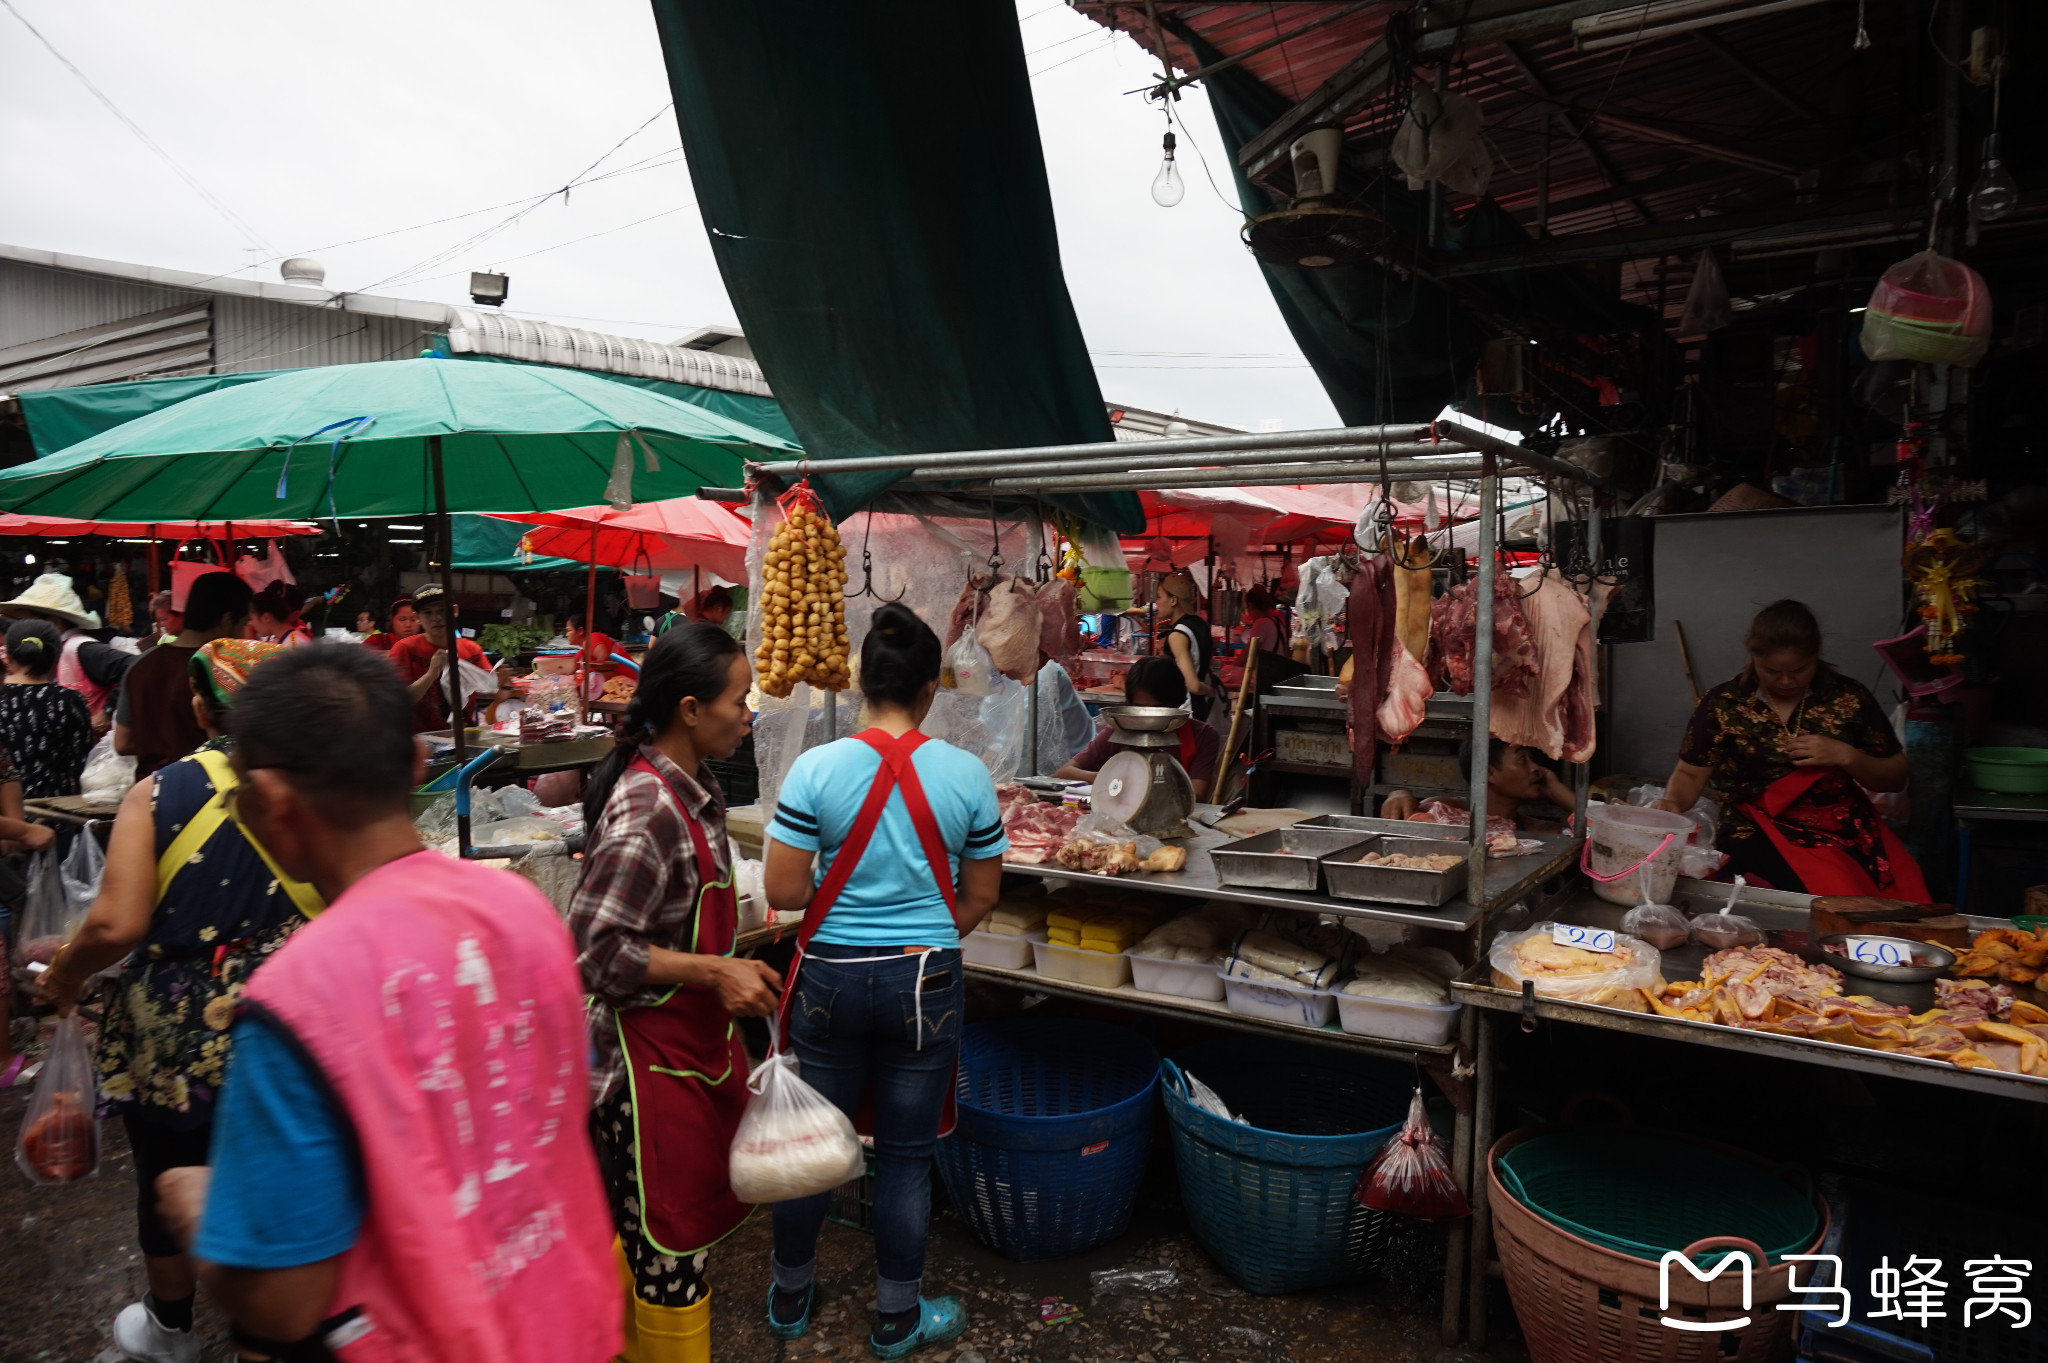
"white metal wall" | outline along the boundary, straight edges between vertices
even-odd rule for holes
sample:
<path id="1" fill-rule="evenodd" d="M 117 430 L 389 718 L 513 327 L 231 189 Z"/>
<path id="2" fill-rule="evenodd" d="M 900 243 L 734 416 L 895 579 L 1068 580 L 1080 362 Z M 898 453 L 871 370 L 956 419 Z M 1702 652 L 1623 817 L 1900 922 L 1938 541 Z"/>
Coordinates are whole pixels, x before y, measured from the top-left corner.
<path id="1" fill-rule="evenodd" d="M 50 269 L 0 258 L 0 347 L 8 347 L 163 310 L 178 304 L 204 300 L 207 294 Z"/>
<path id="2" fill-rule="evenodd" d="M 426 324 L 408 319 L 382 317 L 223 294 L 215 297 L 214 354 L 215 372 L 230 373 L 366 362 L 414 357 L 424 348 L 432 331 Z"/>

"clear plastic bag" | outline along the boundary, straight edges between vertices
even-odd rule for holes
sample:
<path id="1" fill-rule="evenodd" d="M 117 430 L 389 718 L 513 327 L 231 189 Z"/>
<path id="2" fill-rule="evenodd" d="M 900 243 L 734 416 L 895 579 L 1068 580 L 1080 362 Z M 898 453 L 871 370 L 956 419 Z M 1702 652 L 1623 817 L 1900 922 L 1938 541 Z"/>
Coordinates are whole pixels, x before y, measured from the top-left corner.
<path id="1" fill-rule="evenodd" d="M 1555 923 L 1547 920 L 1521 932 L 1505 933 L 1496 938 L 1488 956 L 1494 984 L 1519 992 L 1525 979 L 1532 982 L 1538 994 L 1572 1002 L 1645 1012 L 1649 1010 L 1641 990 L 1656 992 L 1662 988 L 1661 953 L 1642 939 L 1616 933 L 1612 952 L 1595 952 L 1555 943 Z"/>
<path id="2" fill-rule="evenodd" d="M 948 689 L 970 696 L 987 696 L 995 692 L 1001 682 L 988 652 L 979 643 L 975 625 L 968 625 L 945 654 L 942 683 Z"/>
<path id="3" fill-rule="evenodd" d="M 92 1060 L 77 1012 L 59 1019 L 51 1048 L 24 1115 L 15 1151 L 16 1163 L 32 1182 L 45 1185 L 69 1183 L 92 1176 L 100 1166 L 100 1125 L 95 1115 L 96 1089 Z"/>
<path id="4" fill-rule="evenodd" d="M 60 866 L 59 875 L 70 913 L 81 919 L 97 897 L 105 866 L 105 853 L 90 823 L 78 831 Z"/>
<path id="5" fill-rule="evenodd" d="M 1757 945 L 1765 941 L 1761 926 L 1746 916 L 1723 913 L 1702 914 L 1691 922 L 1691 940 L 1700 945 L 1716 950 L 1740 946 Z"/>
<path id="6" fill-rule="evenodd" d="M 1403 1216 L 1433 1221 L 1470 1215 L 1470 1205 L 1454 1179 L 1442 1143 L 1429 1122 L 1420 1086 L 1414 1091 L 1406 1121 L 1366 1166 L 1353 1197 L 1362 1206 Z"/>
<path id="7" fill-rule="evenodd" d="M 1968 266 L 1927 249 L 1887 269 L 1868 300 L 1859 341 L 1866 356 L 1874 361 L 1899 359 L 1946 365 L 1973 366 L 1988 352 L 1992 322 L 1992 301 L 1984 279 Z"/>
<path id="8" fill-rule="evenodd" d="M 751 1096 L 730 1148 L 729 1177 L 734 1196 L 748 1203 L 774 1203 L 804 1198 L 827 1192 L 863 1174 L 865 1163 L 864 1149 L 850 1119 L 801 1078 L 795 1056 L 775 1050 L 746 1080 Z"/>
<path id="9" fill-rule="evenodd" d="M 136 761 L 135 757 L 118 755 L 113 749 L 113 735 L 109 733 L 101 738 L 90 751 L 81 770 L 80 783 L 81 795 L 108 801 L 119 800 L 136 783 Z"/>
<path id="10" fill-rule="evenodd" d="M 1622 932 L 1641 939 L 1662 951 L 1680 948 L 1688 941 L 1690 925 L 1684 915 L 1672 905 L 1645 903 L 1627 912 L 1622 919 L 1621 928 Z"/>
<path id="11" fill-rule="evenodd" d="M 23 907 L 14 932 L 15 950 L 19 964 L 48 964 L 62 945 L 71 937 L 84 913 L 73 913 L 62 883 L 57 855 L 53 848 L 31 854 L 25 869 Z"/>

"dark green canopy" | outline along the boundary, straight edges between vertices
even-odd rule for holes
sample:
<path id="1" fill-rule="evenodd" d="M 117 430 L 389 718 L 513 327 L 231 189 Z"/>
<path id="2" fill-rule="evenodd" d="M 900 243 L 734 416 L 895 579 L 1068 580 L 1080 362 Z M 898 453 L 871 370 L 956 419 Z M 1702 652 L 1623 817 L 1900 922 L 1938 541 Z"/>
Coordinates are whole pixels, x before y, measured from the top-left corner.
<path id="1" fill-rule="evenodd" d="M 742 326 L 800 442 L 812 459 L 1109 441 L 1113 436 L 1066 288 L 1016 11 L 999 3 L 781 6 L 755 0 L 655 0 L 654 8 L 693 182 L 720 269 Z M 1132 493 L 1050 498 L 1120 531 L 1142 530 L 1144 514 Z M 902 475 L 885 473 L 819 478 L 820 491 L 835 514 L 845 514 Z"/>

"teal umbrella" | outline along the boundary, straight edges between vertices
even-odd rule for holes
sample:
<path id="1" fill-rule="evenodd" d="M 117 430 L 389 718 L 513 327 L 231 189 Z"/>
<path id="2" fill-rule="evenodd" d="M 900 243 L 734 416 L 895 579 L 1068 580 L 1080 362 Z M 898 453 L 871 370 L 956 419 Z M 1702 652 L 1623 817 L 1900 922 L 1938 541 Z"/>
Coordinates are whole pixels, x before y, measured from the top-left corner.
<path id="1" fill-rule="evenodd" d="M 413 516 L 431 512 L 537 512 L 694 495 L 701 485 L 738 485 L 746 459 L 799 450 L 793 443 L 689 403 L 573 370 L 424 358 L 299 370 L 202 395 L 120 425 L 40 460 L 0 471 L 0 511 L 122 521 L 283 519 Z"/>

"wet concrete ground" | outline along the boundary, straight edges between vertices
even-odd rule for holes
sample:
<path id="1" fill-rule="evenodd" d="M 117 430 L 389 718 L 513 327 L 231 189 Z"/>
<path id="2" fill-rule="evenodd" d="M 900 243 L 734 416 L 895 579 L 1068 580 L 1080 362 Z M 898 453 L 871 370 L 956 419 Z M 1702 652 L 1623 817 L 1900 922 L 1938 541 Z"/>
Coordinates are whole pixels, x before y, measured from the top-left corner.
<path id="1" fill-rule="evenodd" d="M 1206 1359 L 1355 1360 L 1359 1363 L 1457 1363 L 1472 1356 L 1445 1349 L 1438 1338 L 1442 1232 L 1420 1225 L 1398 1234 L 1382 1274 L 1371 1283 L 1262 1299 L 1240 1291 L 1202 1254 L 1179 1211 L 1171 1177 L 1155 1163 L 1128 1234 L 1085 1255 L 1018 1265 L 984 1250 L 948 1208 L 940 1191 L 926 1279 L 928 1292 L 962 1296 L 972 1322 L 963 1340 L 918 1356 L 968 1363 L 1064 1363 L 1071 1360 L 1185 1363 Z M 134 1241 L 134 1183 L 124 1135 L 117 1122 L 106 1127 L 102 1171 L 92 1180 L 57 1188 L 35 1187 L 11 1168 L 0 1174 L 0 1363 L 118 1363 L 108 1336 L 114 1314 L 143 1292 L 142 1267 Z M 828 1223 L 820 1247 L 820 1301 L 809 1337 L 788 1344 L 768 1338 L 763 1319 L 770 1237 L 769 1217 L 759 1213 L 712 1257 L 714 1358 L 721 1363 L 864 1358 L 872 1311 L 872 1238 L 861 1232 Z M 1106 1296 L 1093 1292 L 1090 1274 L 1116 1268 L 1170 1269 L 1171 1286 Z M 224 1324 L 202 1296 L 199 1317 L 205 1363 L 233 1359 Z M 1487 1358 L 1516 1363 L 1526 1357 L 1518 1343 L 1503 1295 L 1493 1316 L 1495 1339 Z M 25 1086 L 0 1095 L 0 1137 L 11 1151 L 28 1092 Z M 1042 1303 L 1048 1296 L 1079 1310 L 1062 1325 L 1042 1322 Z"/>

